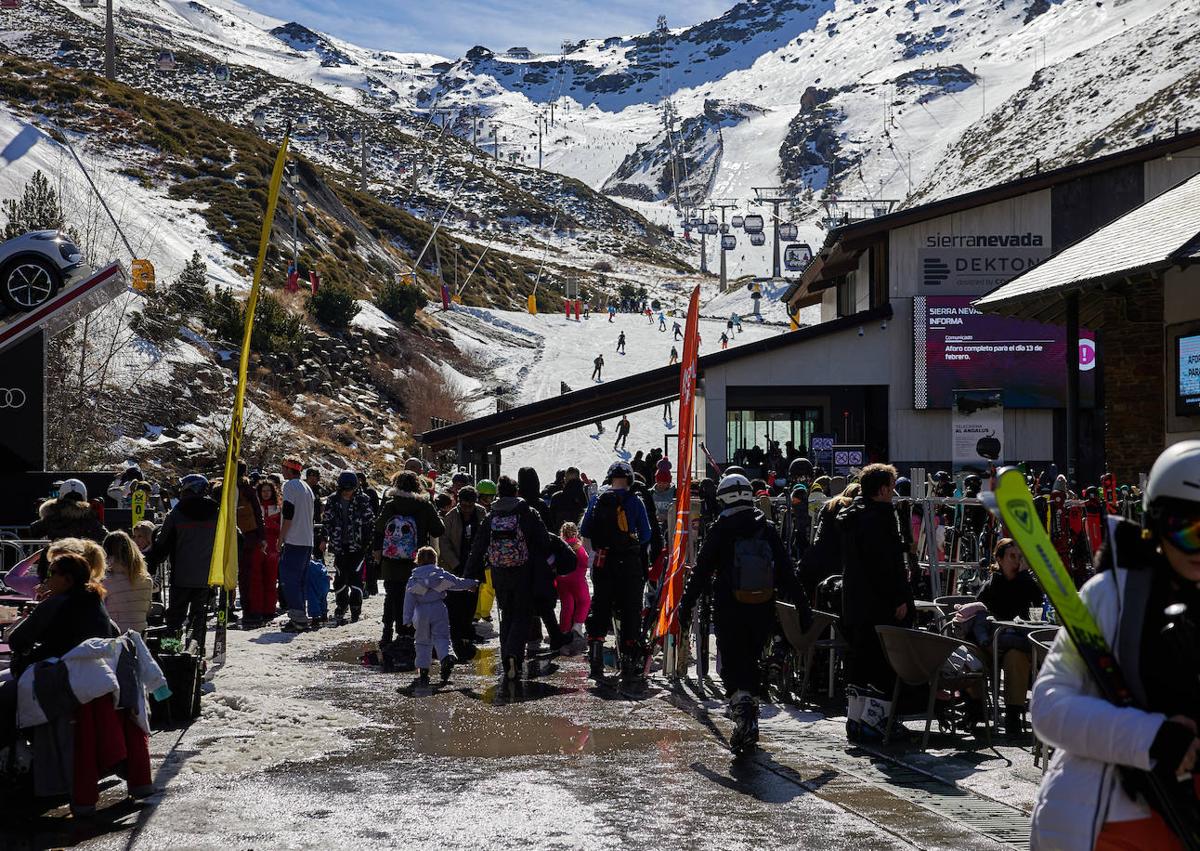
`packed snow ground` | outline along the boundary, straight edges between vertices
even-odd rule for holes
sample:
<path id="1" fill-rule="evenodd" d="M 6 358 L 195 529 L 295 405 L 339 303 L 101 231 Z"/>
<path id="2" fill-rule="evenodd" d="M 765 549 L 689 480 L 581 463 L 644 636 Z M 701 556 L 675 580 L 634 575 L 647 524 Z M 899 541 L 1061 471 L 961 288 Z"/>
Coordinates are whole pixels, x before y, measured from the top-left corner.
<path id="1" fill-rule="evenodd" d="M 533 315 L 523 312 L 458 307 L 449 313 L 435 312 L 459 347 L 492 373 L 492 380 L 480 382 L 477 392 L 467 397 L 470 415 L 479 416 L 495 411 L 495 402 L 487 389 L 511 391 L 516 403 L 528 403 L 560 395 L 560 381 L 575 391 L 595 383 L 591 378 L 595 356 L 604 355 L 603 381 L 621 378 L 667 365 L 672 345 L 682 354 L 683 340 L 675 341 L 671 326 L 677 321 L 685 327 L 684 309 L 675 317 L 667 316 L 667 331 L 658 331 L 657 314 L 652 324 L 642 315 L 618 313 L 612 324 L 603 312 L 594 312 L 587 321 L 567 320 L 562 313 Z M 556 471 L 573 464 L 592 477 L 602 476 L 612 461 L 631 458 L 635 452 L 663 446 L 667 436 L 677 434 L 677 404 L 673 402 L 670 419 L 659 406 L 630 414 L 631 429 L 627 449 L 613 450 L 617 417 L 605 420 L 603 435 L 593 426 L 578 428 L 507 449 L 502 456 L 502 471 L 514 475 L 519 467 L 534 466 L 543 482 L 551 481 Z M 731 311 L 751 301 L 734 292 L 720 297 L 721 317 L 700 319 L 701 355 L 717 352 Z M 787 325 L 760 323 L 749 313 L 741 313 L 743 333 L 731 335 L 730 348 L 786 332 Z M 623 330 L 626 336 L 626 355 L 616 353 L 617 338 Z M 669 441 L 669 456 L 675 453 L 675 440 Z M 718 315 L 702 307 L 702 317 Z M 763 307 L 771 310 L 768 297 L 763 299 Z"/>

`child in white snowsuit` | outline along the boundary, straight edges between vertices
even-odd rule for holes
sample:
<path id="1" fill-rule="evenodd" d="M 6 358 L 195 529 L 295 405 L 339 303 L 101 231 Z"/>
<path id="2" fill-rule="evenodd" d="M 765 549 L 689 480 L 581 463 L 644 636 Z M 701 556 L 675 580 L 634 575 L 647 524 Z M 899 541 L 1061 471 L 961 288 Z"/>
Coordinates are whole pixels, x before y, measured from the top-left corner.
<path id="1" fill-rule="evenodd" d="M 438 657 L 441 661 L 441 682 L 448 682 L 453 665 L 458 661 L 451 652 L 449 619 L 445 599 L 447 591 L 471 590 L 478 586 L 477 580 L 461 578 L 437 566 L 437 553 L 432 547 L 421 547 L 416 554 L 416 564 L 405 589 L 403 623 L 415 629 L 416 666 L 419 673 L 416 685 L 428 685 L 433 649 L 437 650 Z"/>

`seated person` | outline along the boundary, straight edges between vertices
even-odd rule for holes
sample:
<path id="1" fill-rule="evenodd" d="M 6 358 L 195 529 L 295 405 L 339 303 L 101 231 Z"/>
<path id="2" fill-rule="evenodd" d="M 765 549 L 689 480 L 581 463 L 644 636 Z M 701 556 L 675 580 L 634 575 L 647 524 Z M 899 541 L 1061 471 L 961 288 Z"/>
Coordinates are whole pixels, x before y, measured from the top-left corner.
<path id="1" fill-rule="evenodd" d="M 1043 593 L 1027 566 L 1019 549 L 1011 538 L 1001 538 L 994 547 L 993 572 L 978 594 L 978 601 L 987 606 L 988 614 L 997 620 L 1028 619 L 1030 608 L 1042 605 Z M 1000 642 L 1001 661 L 1005 682 L 1005 732 L 1009 735 L 1020 734 L 1027 704 L 1027 692 L 1031 684 L 1032 657 L 1027 637 L 1015 630 L 1006 631 L 1002 629 L 991 638 Z"/>
<path id="2" fill-rule="evenodd" d="M 104 590 L 87 559 L 78 553 L 56 544 L 49 548 L 45 598 L 27 618 L 9 631 L 8 642 L 12 651 L 11 679 L 0 682 L 0 747 L 10 743 L 14 737 L 17 702 L 17 681 L 25 669 L 36 662 L 63 655 L 87 639 L 116 637 L 117 633 L 103 604 Z"/>

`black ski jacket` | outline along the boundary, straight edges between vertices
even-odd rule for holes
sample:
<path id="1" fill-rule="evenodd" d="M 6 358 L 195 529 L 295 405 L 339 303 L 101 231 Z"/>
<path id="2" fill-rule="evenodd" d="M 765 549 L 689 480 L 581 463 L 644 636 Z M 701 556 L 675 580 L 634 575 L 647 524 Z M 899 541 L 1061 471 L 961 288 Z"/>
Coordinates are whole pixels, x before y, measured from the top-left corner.
<path id="1" fill-rule="evenodd" d="M 913 598 L 907 578 L 906 547 L 895 509 L 890 502 L 879 502 L 859 496 L 837 515 L 836 521 L 840 536 L 843 571 L 843 620 L 849 624 L 863 625 L 896 624 L 895 611 L 901 604 L 908 604 L 911 613 Z"/>

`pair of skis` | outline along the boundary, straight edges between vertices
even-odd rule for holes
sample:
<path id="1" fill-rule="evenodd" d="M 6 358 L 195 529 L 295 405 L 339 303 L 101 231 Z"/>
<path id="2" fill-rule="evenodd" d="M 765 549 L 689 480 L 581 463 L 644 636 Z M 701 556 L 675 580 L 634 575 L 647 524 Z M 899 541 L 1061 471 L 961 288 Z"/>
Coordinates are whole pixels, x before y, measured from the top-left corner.
<path id="1" fill-rule="evenodd" d="M 1070 574 L 1064 566 L 1039 517 L 1021 471 L 1010 466 L 999 473 L 991 498 L 1009 533 L 1017 543 L 1057 613 L 1058 620 L 1073 641 L 1105 698 L 1119 707 L 1137 706 L 1134 697 L 1127 685 L 1108 642 L 1077 590 Z M 1190 774 L 1183 782 L 1175 782 L 1155 772 L 1143 772 L 1125 767 L 1123 771 L 1136 772 L 1144 782 L 1149 802 L 1190 851 L 1200 850 L 1200 815 Z"/>

